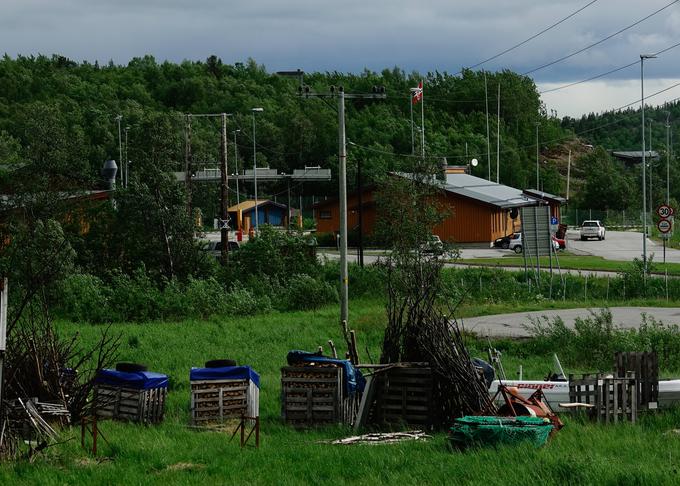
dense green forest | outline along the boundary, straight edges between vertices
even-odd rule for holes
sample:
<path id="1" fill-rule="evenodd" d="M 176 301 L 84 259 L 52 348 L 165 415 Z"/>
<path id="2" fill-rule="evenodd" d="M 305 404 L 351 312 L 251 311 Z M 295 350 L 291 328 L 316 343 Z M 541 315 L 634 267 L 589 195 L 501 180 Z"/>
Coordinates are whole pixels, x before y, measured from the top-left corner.
<path id="1" fill-rule="evenodd" d="M 184 113 L 229 113 L 229 142 L 233 143 L 232 131 L 241 130 L 236 136 L 241 167 L 252 164 L 251 107 L 263 107 L 265 112 L 258 114 L 256 132 L 259 165 L 286 171 L 307 166 L 337 167 L 337 106 L 332 100 L 302 99 L 298 96 L 298 79 L 274 75 L 255 63 L 228 65 L 213 56 L 203 62 L 159 63 L 149 56 L 134 59 L 125 66 L 77 63 L 60 56 L 5 58 L 0 60 L 0 157 L 4 165 L 18 164 L 23 159 L 44 155 L 52 159 L 51 164 L 62 164 L 60 175 L 82 180 L 93 179 L 106 158 L 118 159 L 118 136 L 115 118 L 119 113 L 127 133 L 132 176 L 137 166 L 148 164 L 149 120 L 163 120 L 168 155 L 153 170 L 181 170 L 184 158 Z M 532 80 L 507 71 L 487 74 L 492 154 L 487 158 L 484 73 L 468 71 L 457 77 L 446 73 L 407 74 L 397 68 L 377 73 L 366 71 L 358 74 L 306 73 L 303 82 L 316 92 L 327 92 L 330 86 L 343 86 L 348 93 L 369 93 L 374 86 L 384 86 L 388 97 L 383 101 L 355 100 L 347 102 L 347 136 L 350 141 L 350 182 L 358 160 L 369 181 L 392 169 L 408 170 L 411 152 L 410 89 L 424 79 L 426 155 L 446 158 L 449 164 L 464 164 L 474 157 L 481 161 L 474 174 L 487 177 L 489 157 L 494 180 L 496 161 L 496 93 L 499 82 L 502 90 L 500 109 L 501 181 L 517 187 L 532 186 L 535 156 L 535 124 L 540 121 L 539 138 L 544 141 L 557 141 L 568 135 L 556 119 L 547 118 Z M 219 143 L 217 120 L 194 119 L 192 126 L 192 149 L 197 166 L 209 166 L 217 160 Z M 547 190 L 558 192 L 561 188 L 553 174 L 546 174 Z M 49 154 L 34 154 L 36 142 L 49 146 Z M 332 194 L 335 184 L 317 189 Z M 414 107 L 416 122 L 420 120 L 420 105 Z M 417 133 L 415 152 L 420 153 Z M 541 151 L 549 145 L 541 142 Z M 277 188 L 263 188 L 275 193 Z"/>
<path id="2" fill-rule="evenodd" d="M 577 119 L 566 117 L 561 122 L 563 129 L 572 131 L 583 143 L 593 145 L 595 149 L 578 161 L 576 175 L 583 184 L 576 199 L 580 207 L 586 209 L 628 209 L 639 210 L 641 206 L 641 164 L 627 165 L 607 155 L 613 151 L 642 151 L 641 109 L 630 107 L 624 110 L 589 114 Z M 680 138 L 677 121 L 680 117 L 680 102 L 674 101 L 658 107 L 647 106 L 645 110 L 645 149 L 657 151 L 658 157 L 648 162 L 647 180 L 653 190 L 649 208 L 665 201 L 668 164 L 671 203 L 675 205 L 680 201 L 680 173 L 675 148 Z"/>

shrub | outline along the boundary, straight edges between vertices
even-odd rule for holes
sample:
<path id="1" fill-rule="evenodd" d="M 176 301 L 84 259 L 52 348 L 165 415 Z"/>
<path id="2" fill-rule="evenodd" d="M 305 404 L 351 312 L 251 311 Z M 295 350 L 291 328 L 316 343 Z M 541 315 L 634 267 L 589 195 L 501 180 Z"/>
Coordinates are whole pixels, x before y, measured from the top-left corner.
<path id="1" fill-rule="evenodd" d="M 111 309 L 115 320 L 136 321 L 144 321 L 158 319 L 161 315 L 159 305 L 162 301 L 160 290 L 146 273 L 144 267 L 140 267 L 130 276 L 117 272 L 111 277 Z"/>
<path id="2" fill-rule="evenodd" d="M 226 295 L 226 313 L 230 315 L 236 315 L 243 316 L 259 314 L 270 312 L 272 309 L 271 299 L 267 296 L 258 297 L 248 290 L 240 285 L 235 285 Z"/>
<path id="3" fill-rule="evenodd" d="M 280 301 L 284 309 L 291 310 L 305 310 L 316 309 L 326 304 L 333 303 L 338 301 L 338 292 L 333 286 L 326 282 L 315 279 L 309 275 L 299 274 L 293 276 L 288 282 L 286 287 L 282 289 L 282 298 Z"/>
<path id="4" fill-rule="evenodd" d="M 58 286 L 58 298 L 56 299 L 57 311 L 65 318 L 76 321 L 104 322 L 112 320 L 110 305 L 110 289 L 96 276 L 78 273 L 70 275 L 60 282 Z"/>

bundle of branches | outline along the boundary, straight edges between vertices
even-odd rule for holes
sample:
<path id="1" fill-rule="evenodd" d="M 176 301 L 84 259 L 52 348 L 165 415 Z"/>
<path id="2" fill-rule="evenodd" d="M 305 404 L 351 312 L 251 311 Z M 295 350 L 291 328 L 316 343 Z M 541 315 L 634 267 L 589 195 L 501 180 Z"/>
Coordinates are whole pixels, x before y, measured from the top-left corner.
<path id="1" fill-rule="evenodd" d="M 55 331 L 52 320 L 44 303 L 35 302 L 26 307 L 22 316 L 8 331 L 5 361 L 5 392 L 3 397 L 7 402 L 16 399 L 36 399 L 40 402 L 62 403 L 69 410 L 72 420 L 77 420 L 87 412 L 86 408 L 97 371 L 114 363 L 119 345 L 119 336 L 112 336 L 107 328 L 97 343 L 91 348 L 83 348 L 78 335 L 67 338 L 60 337 Z"/>
<path id="2" fill-rule="evenodd" d="M 441 273 L 443 262 L 432 253 L 428 244 L 431 240 L 431 231 L 446 217 L 438 201 L 443 199 L 436 173 L 441 168 L 422 165 L 419 173 L 402 175 L 386 180 L 378 197 L 380 231 L 393 250 L 385 263 L 388 324 L 384 335 L 381 363 L 412 362 L 429 362 L 433 373 L 433 397 L 435 413 L 435 426 L 444 426 L 456 417 L 478 413 L 486 408 L 493 409 L 486 386 L 471 360 L 456 322 L 448 319 L 441 309 L 446 308 L 451 313 L 444 290 Z"/>

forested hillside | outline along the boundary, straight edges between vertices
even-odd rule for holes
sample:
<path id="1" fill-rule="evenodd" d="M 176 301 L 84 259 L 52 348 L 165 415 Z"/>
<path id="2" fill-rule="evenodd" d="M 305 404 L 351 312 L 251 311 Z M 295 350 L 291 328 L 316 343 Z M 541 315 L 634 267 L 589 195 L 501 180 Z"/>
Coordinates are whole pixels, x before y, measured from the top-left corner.
<path id="1" fill-rule="evenodd" d="M 263 107 L 265 111 L 257 116 L 258 165 L 289 171 L 295 168 L 320 165 L 334 170 L 337 164 L 337 122 L 336 103 L 330 100 L 302 99 L 298 96 L 298 79 L 275 75 L 255 63 L 228 65 L 213 56 L 203 62 L 159 63 L 149 56 L 134 59 L 125 66 L 77 63 L 60 56 L 4 58 L 0 62 L 0 160 L 5 168 L 40 159 L 43 170 L 57 173 L 64 184 L 92 181 L 106 158 L 118 159 L 118 128 L 114 117 L 122 115 L 122 128 L 127 127 L 131 177 L 150 171 L 180 170 L 184 160 L 184 113 L 229 113 L 229 143 L 233 143 L 233 130 L 241 130 L 236 135 L 241 167 L 252 164 L 251 107 Z M 305 73 L 303 82 L 317 92 L 326 92 L 331 85 L 343 86 L 348 93 L 371 92 L 373 86 L 384 86 L 388 97 L 383 101 L 347 101 L 347 138 L 353 143 L 349 147 L 349 176 L 351 185 L 357 160 L 361 160 L 363 172 L 370 181 L 392 169 L 409 170 L 411 151 L 410 90 L 424 80 L 426 155 L 446 158 L 449 164 L 464 164 L 474 157 L 481 162 L 474 174 L 487 178 L 490 158 L 494 180 L 496 163 L 497 87 L 501 85 L 500 153 L 500 181 L 520 188 L 535 185 L 536 122 L 540 122 L 539 139 L 542 153 L 569 135 L 554 118 L 547 118 L 532 80 L 507 71 L 487 74 L 491 155 L 487 158 L 484 73 L 467 71 L 458 77 L 446 73 L 408 74 L 396 68 L 378 73 Z M 217 158 L 219 142 L 218 120 L 195 119 L 192 128 L 192 147 L 197 166 L 211 166 Z M 564 183 L 552 166 L 544 166 L 544 190 L 561 193 Z M 158 150 L 152 147 L 152 131 L 163 140 L 163 160 L 157 160 Z M 420 119 L 420 104 L 413 107 L 416 124 Z M 332 194 L 336 185 L 318 188 Z M 415 153 L 421 153 L 416 130 Z"/>

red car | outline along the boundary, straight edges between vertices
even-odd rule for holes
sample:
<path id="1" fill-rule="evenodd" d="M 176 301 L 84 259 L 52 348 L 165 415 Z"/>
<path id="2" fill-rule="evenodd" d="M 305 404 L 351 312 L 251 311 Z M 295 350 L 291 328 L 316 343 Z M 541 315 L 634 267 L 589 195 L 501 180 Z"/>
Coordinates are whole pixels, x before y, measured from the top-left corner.
<path id="1" fill-rule="evenodd" d="M 559 245 L 559 248 L 563 250 L 566 249 L 566 239 L 562 239 L 558 238 L 554 235 L 552 235 L 552 240 Z"/>

